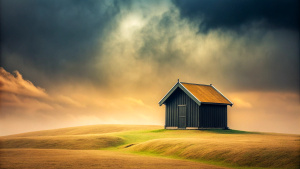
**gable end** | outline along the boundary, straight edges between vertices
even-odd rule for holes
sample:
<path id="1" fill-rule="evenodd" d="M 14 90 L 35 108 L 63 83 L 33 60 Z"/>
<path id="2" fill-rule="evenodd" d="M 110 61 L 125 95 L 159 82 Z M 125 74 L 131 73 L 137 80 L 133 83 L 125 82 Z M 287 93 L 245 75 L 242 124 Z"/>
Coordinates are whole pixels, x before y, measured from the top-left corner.
<path id="1" fill-rule="evenodd" d="M 199 100 L 188 90 L 179 82 L 177 83 L 176 83 L 166 95 L 160 100 L 159 104 L 160 106 L 165 103 L 165 102 L 174 92 L 177 88 L 179 88 L 186 94 L 194 101 L 200 106 L 201 105 L 201 101 Z"/>

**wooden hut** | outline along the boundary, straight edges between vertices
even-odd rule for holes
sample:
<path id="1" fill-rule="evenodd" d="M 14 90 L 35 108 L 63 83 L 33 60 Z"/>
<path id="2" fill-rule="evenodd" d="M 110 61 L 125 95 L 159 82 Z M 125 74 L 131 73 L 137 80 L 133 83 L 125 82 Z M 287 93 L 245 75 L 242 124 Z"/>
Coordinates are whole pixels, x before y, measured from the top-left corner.
<path id="1" fill-rule="evenodd" d="M 178 81 L 171 89 L 161 100 L 159 103 L 160 106 L 164 104 L 166 108 L 165 113 L 165 129 L 208 129 L 212 128 L 227 129 L 227 105 L 233 106 L 233 103 L 228 99 L 218 90 L 211 84 L 209 85 L 197 84 L 181 82 Z"/>

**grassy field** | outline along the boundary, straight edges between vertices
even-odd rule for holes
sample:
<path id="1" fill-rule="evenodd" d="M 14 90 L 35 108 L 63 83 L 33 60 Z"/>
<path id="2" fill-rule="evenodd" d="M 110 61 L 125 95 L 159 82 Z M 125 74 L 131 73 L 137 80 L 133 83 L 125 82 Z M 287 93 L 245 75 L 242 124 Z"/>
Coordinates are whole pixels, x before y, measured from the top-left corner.
<path id="1" fill-rule="evenodd" d="M 1 157 L 2 161 L 14 151 L 20 150 L 25 151 L 33 151 L 32 148 L 37 149 L 62 149 L 73 152 L 83 150 L 87 151 L 98 150 L 99 154 L 104 151 L 125 156 L 130 156 L 134 155 L 134 159 L 141 158 L 156 158 L 160 159 L 164 157 L 180 159 L 187 159 L 195 162 L 199 165 L 205 163 L 213 164 L 218 166 L 240 168 L 298 168 L 299 163 L 300 135 L 277 134 L 267 133 L 257 133 L 233 130 L 165 130 L 160 126 L 142 126 L 120 125 L 97 125 L 93 126 L 86 126 L 26 133 L 8 136 L 0 137 L 2 152 Z M 13 159 L 12 155 L 9 159 Z"/>
<path id="2" fill-rule="evenodd" d="M 154 157 L 144 156 L 132 154 L 127 154 L 114 151 L 96 150 L 75 150 L 53 149 L 0 149 L 0 153 L 2 153 L 6 156 L 0 160 L 3 163 L 0 166 L 1 169 L 14 169 L 12 168 L 24 169 L 82 169 L 86 168 L 91 169 L 107 168 L 112 169 L 126 168 L 147 169 L 195 169 L 199 168 L 204 169 L 226 169 L 225 167 L 221 167 L 184 160 L 172 159 L 168 158 Z"/>

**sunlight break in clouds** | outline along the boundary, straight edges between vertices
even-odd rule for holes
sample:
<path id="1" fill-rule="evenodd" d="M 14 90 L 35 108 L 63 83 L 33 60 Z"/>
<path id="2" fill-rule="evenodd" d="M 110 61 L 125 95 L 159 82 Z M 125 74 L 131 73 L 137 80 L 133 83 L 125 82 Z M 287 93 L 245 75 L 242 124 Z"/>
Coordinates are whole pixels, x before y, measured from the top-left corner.
<path id="1" fill-rule="evenodd" d="M 162 86 L 166 82 L 170 82 L 178 78 L 184 78 L 188 81 L 194 81 L 207 82 L 215 84 L 222 84 L 222 87 L 232 90 L 255 90 L 259 88 L 263 90 L 295 90 L 297 84 L 299 79 L 295 74 L 298 70 L 298 53 L 298 32 L 291 31 L 283 29 L 277 30 L 267 30 L 260 26 L 264 23 L 254 23 L 246 25 L 242 28 L 245 33 L 240 34 L 233 31 L 220 29 L 212 30 L 206 33 L 199 33 L 197 25 L 191 21 L 181 18 L 177 9 L 171 6 L 156 13 L 154 13 L 156 5 L 146 11 L 134 10 L 124 11 L 116 17 L 117 22 L 114 29 L 106 35 L 105 43 L 103 43 L 97 56 L 96 68 L 99 73 L 109 74 L 106 80 L 112 84 L 133 85 L 148 84 L 154 81 Z M 133 16 L 143 16 L 143 23 L 128 32 L 123 30 L 124 28 L 123 24 Z M 286 59 L 282 60 L 283 54 Z M 135 18 L 135 23 L 139 20 Z M 276 65 L 280 62 L 280 66 Z"/>
<path id="2" fill-rule="evenodd" d="M 58 91 L 47 94 L 45 90 L 36 86 L 28 80 L 23 79 L 22 75 L 17 70 L 14 76 L 1 67 L 0 82 L 0 118 L 0 135 L 10 134 L 22 132 L 72 126 L 96 124 L 140 124 L 140 120 L 145 124 L 155 124 L 155 118 L 145 114 L 151 112 L 154 114 L 155 109 L 144 103 L 141 99 L 137 99 L 133 97 L 126 97 L 112 98 L 103 96 L 104 92 L 92 90 L 88 85 L 76 87 L 76 92 L 73 90 L 67 90 L 64 88 L 57 88 Z M 74 89 L 75 88 L 70 86 L 66 88 Z"/>
<path id="3" fill-rule="evenodd" d="M 1 74 L 1 78 L 8 80 L 1 87 L 1 114 L 0 125 L 7 130 L 3 134 L 80 125 L 108 123 L 135 124 L 164 124 L 164 108 L 158 106 L 158 102 L 176 82 L 178 78 L 182 81 L 205 84 L 213 84 L 235 103 L 228 111 L 229 127 L 237 129 L 294 133 L 299 133 L 299 113 L 296 113 L 299 108 L 299 39 L 298 18 L 293 14 L 298 14 L 297 1 L 272 1 L 273 5 L 269 5 L 269 1 L 233 1 L 227 4 L 222 1 L 158 1 L 121 1 L 117 0 L 89 1 L 71 1 L 67 0 L 37 1 L 28 0 L 23 2 L 7 0 L 2 0 L 1 5 L 1 38 L 1 66 L 8 71 Z M 8 75 L 14 80 L 11 83 L 5 76 L 18 69 L 18 75 Z M 261 4 L 261 10 L 256 10 L 257 3 Z M 261 119 L 270 119 L 267 124 Z M 21 74 L 28 79 L 24 80 Z"/>

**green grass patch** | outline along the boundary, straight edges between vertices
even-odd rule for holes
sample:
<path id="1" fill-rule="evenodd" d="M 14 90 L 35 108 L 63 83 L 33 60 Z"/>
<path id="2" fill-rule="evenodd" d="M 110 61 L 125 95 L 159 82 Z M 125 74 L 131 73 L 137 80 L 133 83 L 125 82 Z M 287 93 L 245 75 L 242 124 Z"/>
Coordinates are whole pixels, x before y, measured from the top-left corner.
<path id="1" fill-rule="evenodd" d="M 150 132 L 156 133 L 165 132 L 167 130 L 165 129 L 159 129 L 157 130 L 151 130 Z"/>
<path id="2" fill-rule="evenodd" d="M 227 129 L 229 130 L 217 129 L 208 129 L 210 130 L 205 130 L 205 131 L 213 133 L 224 134 L 261 134 L 258 132 L 252 132 L 237 130 Z"/>
<path id="3" fill-rule="evenodd" d="M 237 130 L 174 130 L 159 129 L 155 130 L 133 131 L 118 133 L 113 134 L 124 139 L 124 144 L 120 146 L 109 148 L 109 150 L 115 150 L 131 152 L 148 155 L 157 156 L 164 156 L 181 159 L 185 159 L 217 165 L 238 168 L 256 169 L 263 168 L 297 168 L 299 153 L 297 151 L 297 147 L 299 150 L 299 136 L 284 135 L 252 132 L 249 132 Z"/>
<path id="4" fill-rule="evenodd" d="M 137 151 L 121 150 L 122 153 L 134 154 L 144 156 L 157 157 L 171 159 L 184 160 L 189 161 L 198 162 L 206 164 L 218 166 L 223 167 L 233 168 L 238 169 L 277 169 L 279 168 L 275 168 L 257 167 L 240 166 L 233 164 L 227 163 L 220 161 L 213 160 L 195 159 L 188 159 L 180 157 L 176 155 L 163 155 L 151 152 L 145 151 Z"/>

